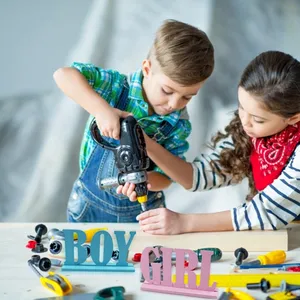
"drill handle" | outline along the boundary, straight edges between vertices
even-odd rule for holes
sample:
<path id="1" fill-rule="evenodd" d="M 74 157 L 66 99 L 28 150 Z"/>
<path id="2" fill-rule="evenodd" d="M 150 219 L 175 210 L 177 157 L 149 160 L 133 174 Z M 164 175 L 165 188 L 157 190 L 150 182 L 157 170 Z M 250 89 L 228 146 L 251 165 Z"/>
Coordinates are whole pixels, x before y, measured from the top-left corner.
<path id="1" fill-rule="evenodd" d="M 116 152 L 118 146 L 114 146 L 109 143 L 105 140 L 103 138 L 101 135 L 96 122 L 96 119 L 94 118 L 91 123 L 90 127 L 90 131 L 95 142 L 99 144 L 102 148 Z"/>

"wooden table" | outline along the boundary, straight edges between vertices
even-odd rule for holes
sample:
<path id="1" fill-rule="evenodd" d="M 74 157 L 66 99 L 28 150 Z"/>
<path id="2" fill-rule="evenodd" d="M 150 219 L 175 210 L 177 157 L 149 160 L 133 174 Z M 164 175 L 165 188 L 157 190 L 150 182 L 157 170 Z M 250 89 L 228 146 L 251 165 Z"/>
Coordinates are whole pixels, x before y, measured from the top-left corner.
<path id="1" fill-rule="evenodd" d="M 0 280 L 0 299 L 19 300 L 35 299 L 47 297 L 53 297 L 56 295 L 40 285 L 39 279 L 29 267 L 27 263 L 33 253 L 29 249 L 25 247 L 28 241 L 27 235 L 35 233 L 34 229 L 37 223 L 2 223 L 0 226 L 1 237 Z M 178 296 L 162 294 L 155 294 L 148 292 L 141 291 L 139 263 L 135 265 L 136 272 L 132 273 L 100 273 L 62 272 L 56 268 L 57 273 L 67 276 L 73 285 L 74 293 L 95 293 L 99 290 L 106 287 L 120 285 L 124 286 L 126 290 L 126 299 L 153 299 L 153 296 L 166 299 L 184 299 L 184 296 Z M 45 223 L 48 229 L 57 228 L 61 230 L 75 228 L 83 230 L 94 227 L 108 227 L 110 231 L 116 230 L 135 231 L 139 231 L 138 224 L 81 224 L 59 223 Z M 222 260 L 211 264 L 211 274 L 220 274 L 229 273 L 231 268 L 230 265 L 235 261 L 232 250 L 229 252 L 223 252 Z M 293 229 L 296 234 L 290 238 L 294 244 L 290 246 L 294 249 L 287 252 L 287 262 L 294 262 L 300 259 L 300 233 Z M 266 299 L 266 295 L 259 291 L 250 292 L 257 299 Z M 190 248 L 184 241 L 186 235 L 181 235 L 180 240 L 182 244 L 181 248 Z M 248 259 L 254 259 L 260 252 L 251 252 Z M 153 246 L 152 242 L 156 240 L 152 235 L 151 242 L 148 246 Z M 129 252 L 129 257 L 132 257 L 133 253 Z M 174 242 L 174 236 L 169 238 Z M 47 256 L 47 252 L 40 255 Z M 160 242 L 162 237 L 157 237 Z M 220 288 L 220 294 L 224 290 Z M 261 243 L 265 243 L 262 238 Z M 167 242 L 168 236 L 165 240 Z M 47 273 L 42 274 L 47 275 Z"/>

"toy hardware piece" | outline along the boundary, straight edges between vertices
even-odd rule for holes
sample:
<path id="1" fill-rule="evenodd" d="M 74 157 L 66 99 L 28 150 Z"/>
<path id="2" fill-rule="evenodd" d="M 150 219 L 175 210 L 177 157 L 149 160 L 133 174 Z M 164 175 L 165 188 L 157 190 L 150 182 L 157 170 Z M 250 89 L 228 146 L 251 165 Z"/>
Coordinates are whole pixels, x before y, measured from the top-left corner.
<path id="1" fill-rule="evenodd" d="M 292 292 L 290 291 L 300 290 L 300 285 L 296 285 L 288 284 L 284 279 L 282 282 L 281 280 L 280 289 L 281 291 Z"/>
<path id="2" fill-rule="evenodd" d="M 39 272 L 34 266 L 31 260 L 28 260 L 28 264 L 29 266 L 36 274 L 40 279 L 41 284 L 47 289 L 55 293 L 60 296 L 69 295 L 72 291 L 72 286 L 68 279 L 66 277 L 56 274 L 53 272 L 49 272 L 47 277 L 43 277 Z"/>
<path id="3" fill-rule="evenodd" d="M 52 264 L 50 259 L 46 257 L 40 258 L 40 256 L 38 255 L 33 255 L 31 258 L 32 263 L 42 271 L 46 272 L 51 269 Z"/>
<path id="4" fill-rule="evenodd" d="M 111 287 L 103 289 L 97 292 L 93 299 L 96 300 L 103 300 L 107 299 L 116 300 L 124 300 L 125 298 L 124 299 L 125 288 L 122 286 L 114 286 L 116 287 Z"/>
<path id="5" fill-rule="evenodd" d="M 33 247 L 31 251 L 35 253 L 42 253 L 47 252 L 48 249 L 47 248 L 42 245 L 44 244 L 37 243 L 34 248 Z"/>
<path id="6" fill-rule="evenodd" d="M 246 285 L 247 289 L 260 289 L 265 293 L 269 290 L 271 286 L 269 281 L 268 281 L 264 278 L 263 277 L 259 283 L 247 283 Z"/>
<path id="7" fill-rule="evenodd" d="M 39 224 L 35 227 L 36 235 L 36 236 L 34 240 L 38 243 L 40 243 L 43 235 L 45 235 L 47 232 L 47 227 L 43 224 Z"/>
<path id="8" fill-rule="evenodd" d="M 219 299 L 220 300 L 232 300 L 230 299 L 239 300 L 256 300 L 252 296 L 247 293 L 237 290 L 229 289 L 231 288 L 226 288 L 224 292 L 221 295 Z"/>
<path id="9" fill-rule="evenodd" d="M 236 249 L 234 253 L 235 258 L 236 256 L 236 260 L 235 264 L 238 266 L 240 266 L 242 264 L 243 260 L 247 259 L 248 257 L 248 252 L 245 248 L 239 247 L 241 248 Z"/>
<path id="10" fill-rule="evenodd" d="M 141 261 L 141 257 L 142 253 L 135 253 L 132 259 L 132 261 L 136 262 L 140 262 Z"/>
<path id="11" fill-rule="evenodd" d="M 55 255 L 59 254 L 62 250 L 63 247 L 61 242 L 59 241 L 54 241 L 52 242 L 51 242 L 49 246 L 49 250 L 51 254 Z"/>
<path id="12" fill-rule="evenodd" d="M 37 241 L 32 240 L 28 241 L 28 242 L 26 246 L 26 248 L 33 249 L 36 247 L 36 242 Z"/>

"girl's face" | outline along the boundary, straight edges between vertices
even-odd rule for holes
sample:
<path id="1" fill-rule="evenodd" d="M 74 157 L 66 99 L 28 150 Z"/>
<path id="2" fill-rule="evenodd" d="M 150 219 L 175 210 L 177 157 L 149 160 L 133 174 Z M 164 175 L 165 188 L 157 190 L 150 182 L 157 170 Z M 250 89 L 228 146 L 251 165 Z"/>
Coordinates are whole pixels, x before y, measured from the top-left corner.
<path id="1" fill-rule="evenodd" d="M 245 131 L 248 136 L 258 138 L 270 136 L 280 132 L 288 126 L 297 123 L 300 119 L 298 114 L 288 119 L 270 112 L 257 100 L 249 93 L 242 88 L 240 86 L 238 90 L 239 106 L 239 115 L 242 124 Z"/>

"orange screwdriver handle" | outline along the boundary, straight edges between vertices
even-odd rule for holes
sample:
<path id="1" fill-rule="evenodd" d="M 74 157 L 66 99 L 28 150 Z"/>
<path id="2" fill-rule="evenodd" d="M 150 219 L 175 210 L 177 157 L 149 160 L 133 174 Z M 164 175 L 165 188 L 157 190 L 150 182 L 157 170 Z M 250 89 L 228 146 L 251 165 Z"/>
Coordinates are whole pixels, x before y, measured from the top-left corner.
<path id="1" fill-rule="evenodd" d="M 280 264 L 284 263 L 286 259 L 286 255 L 285 251 L 279 250 L 274 251 L 270 252 L 265 255 L 261 255 L 256 258 L 260 261 L 261 265 L 272 264 Z"/>

